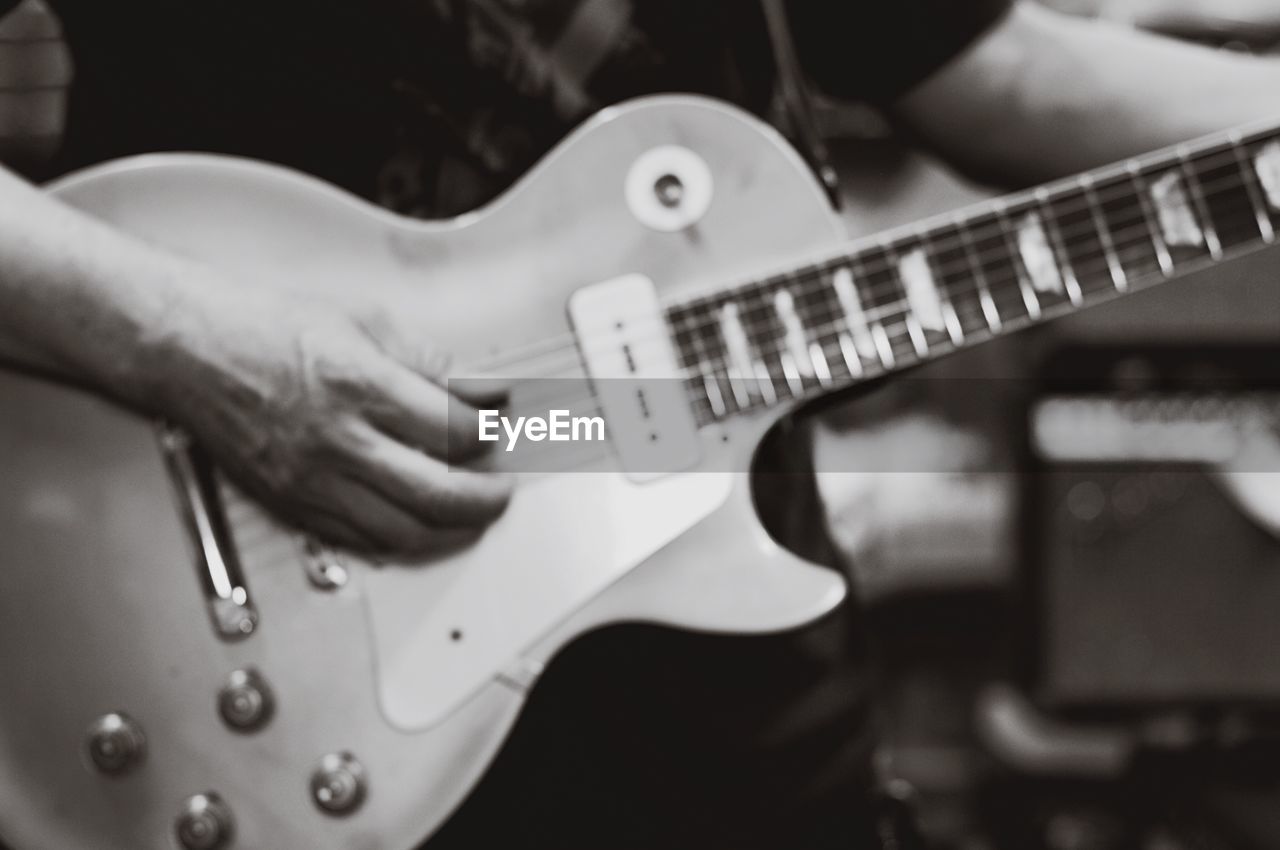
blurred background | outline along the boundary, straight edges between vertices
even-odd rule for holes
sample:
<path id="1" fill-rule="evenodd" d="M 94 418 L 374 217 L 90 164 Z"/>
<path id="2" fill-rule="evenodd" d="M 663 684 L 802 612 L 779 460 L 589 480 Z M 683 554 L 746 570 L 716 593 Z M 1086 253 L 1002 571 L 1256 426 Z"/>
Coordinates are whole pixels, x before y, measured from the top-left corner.
<path id="1" fill-rule="evenodd" d="M 60 37 L 60 26 L 44 4 L 35 0 L 28 0 L 0 22 L 0 160 L 28 174 L 39 175 L 41 167 L 56 150 L 63 123 L 66 96 L 72 77 L 70 59 Z"/>
<path id="2" fill-rule="evenodd" d="M 1257 363 L 1280 363 L 1278 256 L 1273 250 L 1026 334 L 974 349 L 809 416 L 823 525 L 831 543 L 824 556 L 850 573 L 864 602 L 876 670 L 881 785 L 932 847 L 977 850 L 1269 850 L 1280 846 L 1280 540 L 1211 472 L 1125 465 L 1073 467 L 1035 456 L 1028 435 L 1037 403 L 1050 395 L 1056 363 L 1089 364 L 1075 375 L 1100 397 L 1156 385 L 1223 395 L 1278 389 Z M 851 233 L 866 233 L 960 207 L 997 191 L 967 182 L 894 137 L 888 123 L 861 105 L 817 100 L 814 122 L 831 148 Z M 73 73 L 56 20 L 39 0 L 29 0 L 0 22 L 0 161 L 40 180 L 57 145 Z M 1280 50 L 1280 0 L 1044 0 L 1061 11 L 1107 18 L 1228 50 Z M 858 473 L 858 456 L 903 444 L 923 460 L 917 472 Z"/>
<path id="3" fill-rule="evenodd" d="M 869 613 L 881 739 L 878 765 L 887 795 L 905 800 L 930 846 L 975 850 L 1267 850 L 1280 847 L 1279 633 L 1275 630 L 1280 571 L 1280 540 L 1204 467 L 1050 464 L 1029 448 L 1033 412 L 1064 368 L 1099 397 L 1125 397 L 1146 385 L 1222 398 L 1278 388 L 1272 375 L 1245 374 L 1280 362 L 1280 254 L 1272 250 L 939 362 L 842 407 L 817 413 L 814 465 L 837 562 L 851 572 Z M 817 110 L 841 179 L 851 231 L 863 234 L 962 206 L 994 194 L 900 143 L 873 114 L 827 102 Z M 1280 3 L 1273 0 L 1044 0 L 1062 12 L 1101 17 L 1223 49 L 1270 53 L 1280 50 Z M 858 458 L 895 441 L 924 459 L 918 471 L 893 474 L 857 473 Z M 1280 494 L 1280 477 L 1263 485 L 1273 508 Z"/>

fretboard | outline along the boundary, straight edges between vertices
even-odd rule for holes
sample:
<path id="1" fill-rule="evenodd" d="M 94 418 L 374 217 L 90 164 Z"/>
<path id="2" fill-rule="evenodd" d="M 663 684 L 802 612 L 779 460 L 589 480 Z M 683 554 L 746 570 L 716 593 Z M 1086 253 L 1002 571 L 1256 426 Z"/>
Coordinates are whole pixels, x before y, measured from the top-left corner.
<path id="1" fill-rule="evenodd" d="M 832 390 L 1057 316 L 1273 243 L 1280 228 L 1280 125 L 1237 131 L 1146 156 L 843 246 L 814 261 L 674 304 L 665 315 L 702 423 Z"/>

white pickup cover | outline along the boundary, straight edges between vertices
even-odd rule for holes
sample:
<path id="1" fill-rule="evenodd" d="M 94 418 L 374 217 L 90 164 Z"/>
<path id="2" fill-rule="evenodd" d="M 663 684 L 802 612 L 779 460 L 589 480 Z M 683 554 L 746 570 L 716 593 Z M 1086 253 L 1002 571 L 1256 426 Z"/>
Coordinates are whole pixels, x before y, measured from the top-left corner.
<path id="1" fill-rule="evenodd" d="M 581 288 L 570 297 L 569 310 L 580 351 L 605 420 L 605 430 L 628 477 L 638 482 L 695 466 L 701 454 L 697 423 L 688 396 L 671 335 L 653 281 L 643 275 L 631 274 Z"/>

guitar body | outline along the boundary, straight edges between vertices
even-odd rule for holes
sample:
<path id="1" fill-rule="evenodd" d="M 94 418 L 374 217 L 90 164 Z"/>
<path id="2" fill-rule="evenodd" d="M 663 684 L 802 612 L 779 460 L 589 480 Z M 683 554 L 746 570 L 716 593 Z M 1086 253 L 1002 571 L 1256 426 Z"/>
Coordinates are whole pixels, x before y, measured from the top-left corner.
<path id="1" fill-rule="evenodd" d="M 845 595 L 840 577 L 786 553 L 760 527 L 744 472 L 760 438 L 780 413 L 745 419 L 729 442 L 705 432 L 701 467 L 647 481 L 630 479 L 605 458 L 564 474 L 522 476 L 507 513 L 472 547 L 429 563 L 370 563 L 342 554 L 344 582 L 331 587 L 313 580 L 304 539 L 244 500 L 228 503 L 227 518 L 247 590 L 259 618 L 253 631 L 235 640 L 219 635 L 210 616 L 197 539 L 188 531 L 155 424 L 89 394 L 18 373 L 0 373 L 0 807 L 0 835 L 18 850 L 144 850 L 180 847 L 174 821 L 191 795 L 217 794 L 229 839 L 209 847 L 407 850 L 428 837 L 460 802 L 496 753 L 542 667 L 567 640 L 608 622 L 645 621 L 698 630 L 751 633 L 795 628 L 831 610 Z M 638 272 L 653 280 L 663 297 L 689 292 L 836 242 L 842 227 L 803 162 L 775 132 L 730 107 L 694 98 L 666 96 L 611 108 L 578 131 L 501 200 L 452 222 L 423 223 L 395 217 L 302 175 L 265 165 L 199 155 L 152 156 L 103 166 L 61 181 L 53 193 L 128 232 L 246 279 L 342 300 L 383 305 L 467 365 L 567 337 L 557 377 L 582 377 L 565 304 L 580 288 Z M 710 202 L 686 225 L 671 230 L 627 192 L 636 167 L 677 147 L 676 168 L 693 158 L 709 179 Z M 94 721 L 113 712 L 128 716 L 145 736 L 145 754 L 123 773 L 106 774 L 89 756 L 87 735 Z M 313 799 L 312 774 L 329 754 L 349 754 L 362 768 L 362 801 L 341 815 L 327 811 Z M 252 731 L 233 728 L 219 714 L 219 691 L 235 671 L 250 671 L 267 685 L 274 711 Z M 531 370 L 547 354 L 520 361 Z"/>

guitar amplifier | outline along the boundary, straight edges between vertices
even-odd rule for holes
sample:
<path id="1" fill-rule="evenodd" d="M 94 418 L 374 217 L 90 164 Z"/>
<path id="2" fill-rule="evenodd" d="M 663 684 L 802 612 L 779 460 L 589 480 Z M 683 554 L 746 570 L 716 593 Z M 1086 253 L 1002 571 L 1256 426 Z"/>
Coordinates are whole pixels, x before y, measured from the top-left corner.
<path id="1" fill-rule="evenodd" d="M 1025 581 L 1030 689 L 1042 706 L 1078 715 L 1146 713 L 1171 708 L 1259 708 L 1269 714 L 1280 705 L 1280 431 L 1280 349 L 1154 346 L 1070 348 L 1050 359 L 1026 412 L 1026 447 L 1030 465 L 1025 519 Z"/>

